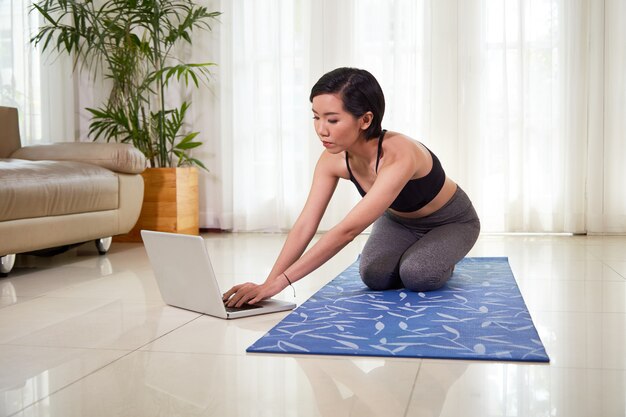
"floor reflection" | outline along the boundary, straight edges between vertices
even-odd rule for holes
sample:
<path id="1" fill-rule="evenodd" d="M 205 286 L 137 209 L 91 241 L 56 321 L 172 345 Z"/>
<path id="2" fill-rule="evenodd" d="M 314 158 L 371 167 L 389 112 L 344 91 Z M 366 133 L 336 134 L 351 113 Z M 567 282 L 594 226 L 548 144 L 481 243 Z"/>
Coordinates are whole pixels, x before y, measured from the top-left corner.
<path id="1" fill-rule="evenodd" d="M 398 367 L 409 369 L 414 365 L 422 375 L 419 359 L 405 360 L 363 358 L 352 360 L 341 358 L 322 360 L 297 359 L 298 364 L 307 376 L 315 395 L 316 403 L 321 415 L 327 417 L 344 416 L 404 416 L 406 412 L 406 405 L 412 394 L 418 403 L 423 399 L 424 408 L 420 411 L 422 416 L 438 416 L 445 400 L 448 388 L 464 373 L 466 366 L 427 377 L 432 377 L 432 385 L 428 393 L 412 393 L 417 373 L 405 375 L 398 372 Z"/>

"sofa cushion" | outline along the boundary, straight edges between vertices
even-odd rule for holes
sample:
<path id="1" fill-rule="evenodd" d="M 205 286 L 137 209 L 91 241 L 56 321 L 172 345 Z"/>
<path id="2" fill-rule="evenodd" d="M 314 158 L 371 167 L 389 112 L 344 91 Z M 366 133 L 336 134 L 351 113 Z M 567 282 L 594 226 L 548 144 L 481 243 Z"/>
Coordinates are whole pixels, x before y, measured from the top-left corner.
<path id="1" fill-rule="evenodd" d="M 119 184 L 117 175 L 107 169 L 94 165 L 78 162 L 62 161 L 31 161 L 16 159 L 0 159 L 0 221 L 89 212 L 94 211 L 117 209 L 119 204 L 118 197 Z"/>
<path id="2" fill-rule="evenodd" d="M 72 161 L 83 162 L 103 167 L 116 172 L 135 174 L 143 172 L 146 167 L 146 159 L 140 151 L 129 144 L 121 143 L 72 142 L 61 142 L 59 143 L 28 146 L 19 148 L 10 155 L 10 158 L 14 158 L 26 160 L 41 160 Z"/>
<path id="3" fill-rule="evenodd" d="M 13 108 L 0 106 L 0 126 L 2 127 L 0 130 L 0 158 L 8 158 L 11 154 L 13 152 L 20 147 L 20 138 L 18 122 L 18 116 L 17 109 Z"/>

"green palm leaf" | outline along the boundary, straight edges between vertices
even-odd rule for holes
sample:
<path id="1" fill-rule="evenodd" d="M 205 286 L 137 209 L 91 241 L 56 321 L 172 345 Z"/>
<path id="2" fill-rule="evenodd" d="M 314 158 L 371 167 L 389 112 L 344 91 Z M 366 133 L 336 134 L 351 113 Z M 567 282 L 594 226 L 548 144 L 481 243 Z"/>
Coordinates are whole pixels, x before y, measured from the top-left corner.
<path id="1" fill-rule="evenodd" d="M 43 16 L 43 24 L 31 39 L 31 43 L 40 47 L 45 52 L 71 55 L 74 60 L 74 70 L 88 71 L 95 79 L 100 76 L 111 81 L 111 90 L 107 101 L 97 108 L 87 108 L 91 115 L 89 134 L 94 140 L 129 142 L 139 149 L 150 159 L 153 166 L 176 166 L 190 164 L 206 169 L 202 162 L 191 156 L 190 151 L 202 145 L 197 139 L 198 132 L 185 132 L 185 117 L 190 104 L 184 101 L 178 108 L 166 109 L 165 90 L 175 83 L 193 84 L 197 88 L 209 82 L 211 62 L 199 63 L 182 63 L 173 51 L 181 43 L 192 43 L 194 30 L 211 30 L 211 23 L 219 18 L 221 12 L 212 12 L 190 0 L 105 0 L 98 2 L 90 0 L 40 0 L 32 4 L 31 11 Z"/>

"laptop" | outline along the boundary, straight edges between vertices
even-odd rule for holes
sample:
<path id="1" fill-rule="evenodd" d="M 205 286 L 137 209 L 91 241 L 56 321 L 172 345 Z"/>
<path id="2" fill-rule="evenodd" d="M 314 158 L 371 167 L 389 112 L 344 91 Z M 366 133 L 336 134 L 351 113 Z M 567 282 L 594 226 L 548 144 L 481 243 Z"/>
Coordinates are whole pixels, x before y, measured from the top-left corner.
<path id="1" fill-rule="evenodd" d="M 172 306 L 225 319 L 232 319 L 282 311 L 290 310 L 296 307 L 294 303 L 271 299 L 264 300 L 253 305 L 245 305 L 240 308 L 231 308 L 224 305 L 221 291 L 214 273 L 204 239 L 200 236 L 141 230 L 141 235 L 162 297 L 165 303 Z"/>

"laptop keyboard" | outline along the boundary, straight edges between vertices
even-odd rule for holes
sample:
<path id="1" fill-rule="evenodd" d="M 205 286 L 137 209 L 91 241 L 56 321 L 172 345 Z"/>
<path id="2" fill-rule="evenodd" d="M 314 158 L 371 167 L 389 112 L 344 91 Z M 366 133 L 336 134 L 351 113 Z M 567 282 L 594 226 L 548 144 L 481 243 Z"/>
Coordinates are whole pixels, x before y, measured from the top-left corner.
<path id="1" fill-rule="evenodd" d="M 257 308 L 258 308 L 262 307 L 258 305 L 244 304 L 240 307 L 229 307 L 227 306 L 225 307 L 227 312 L 236 312 L 240 311 L 249 310 Z"/>

